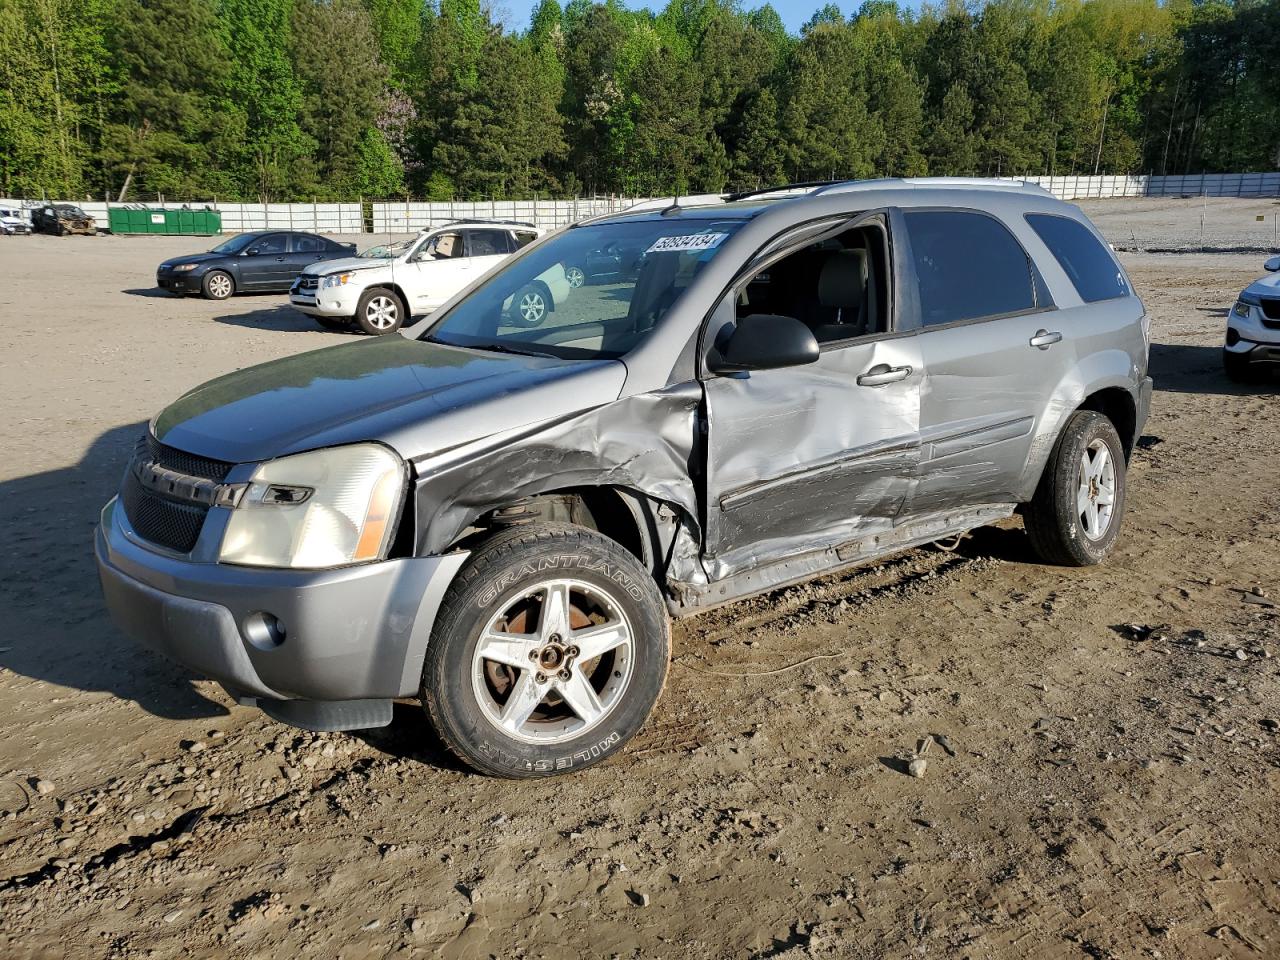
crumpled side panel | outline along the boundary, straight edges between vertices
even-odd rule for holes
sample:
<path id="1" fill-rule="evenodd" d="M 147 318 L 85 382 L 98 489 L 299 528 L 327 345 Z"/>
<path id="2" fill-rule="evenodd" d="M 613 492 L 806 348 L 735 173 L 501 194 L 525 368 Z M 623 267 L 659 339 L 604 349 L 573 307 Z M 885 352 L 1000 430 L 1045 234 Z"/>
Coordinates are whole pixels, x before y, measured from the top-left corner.
<path id="1" fill-rule="evenodd" d="M 419 478 L 415 491 L 419 554 L 434 554 L 446 550 L 472 522 L 489 511 L 523 497 L 572 487 L 621 486 L 668 504 L 677 510 L 680 526 L 670 574 L 677 579 L 704 580 L 697 562 L 697 545 L 701 540 L 701 510 L 694 478 L 698 413 L 702 397 L 701 386 L 694 381 L 616 401 L 571 417 L 518 432 L 500 434 L 413 462 Z"/>

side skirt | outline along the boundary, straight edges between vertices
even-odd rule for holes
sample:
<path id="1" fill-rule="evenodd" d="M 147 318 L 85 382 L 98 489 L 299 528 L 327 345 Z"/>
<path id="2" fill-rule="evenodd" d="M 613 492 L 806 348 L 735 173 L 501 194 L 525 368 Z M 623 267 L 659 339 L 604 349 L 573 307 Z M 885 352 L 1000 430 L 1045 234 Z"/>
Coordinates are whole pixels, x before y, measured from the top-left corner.
<path id="1" fill-rule="evenodd" d="M 889 554 L 934 542 L 1011 516 L 1017 507 L 1016 503 L 998 503 L 926 515 L 894 529 L 858 538 L 833 546 L 798 554 L 766 563 L 708 584 L 670 583 L 669 610 L 673 616 L 682 617 L 701 613 L 732 602 L 873 562 Z"/>

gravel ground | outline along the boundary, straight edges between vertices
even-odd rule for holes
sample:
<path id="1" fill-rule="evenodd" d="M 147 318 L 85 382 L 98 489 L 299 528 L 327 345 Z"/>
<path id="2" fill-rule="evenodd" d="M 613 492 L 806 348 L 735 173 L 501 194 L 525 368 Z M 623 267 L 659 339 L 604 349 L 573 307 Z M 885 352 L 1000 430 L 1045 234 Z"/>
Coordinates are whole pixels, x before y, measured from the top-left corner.
<path id="1" fill-rule="evenodd" d="M 1146 438 L 1134 458 L 1125 530 L 1115 555 L 1102 567 L 1066 571 L 1034 563 L 1017 520 L 975 534 L 956 553 L 912 550 L 870 568 L 736 604 L 677 626 L 671 682 L 648 727 L 618 759 L 567 779 L 519 784 L 471 777 L 441 753 L 415 705 L 400 705 L 392 727 L 354 735 L 311 735 L 275 724 L 121 638 L 103 612 L 90 552 L 93 524 L 147 418 L 185 389 L 222 372 L 335 341 L 270 294 L 217 303 L 163 297 L 151 289 L 155 262 L 209 244 L 199 239 L 38 237 L 0 240 L 0 358 L 0 531 L 0 957 L 651 957 L 1280 957 L 1280 732 L 1280 570 L 1276 382 L 1236 387 L 1221 376 L 1218 355 L 1226 306 L 1261 269 L 1257 254 L 1126 255 L 1124 260 L 1155 318 L 1152 370 L 1158 384 Z M 1163 246 L 1198 226 L 1199 207 L 1133 201 L 1088 205 L 1117 246 L 1124 223 L 1146 223 Z M 1214 216 L 1235 223 L 1237 202 L 1213 201 Z M 921 779 L 905 772 L 918 754 L 928 761 Z"/>

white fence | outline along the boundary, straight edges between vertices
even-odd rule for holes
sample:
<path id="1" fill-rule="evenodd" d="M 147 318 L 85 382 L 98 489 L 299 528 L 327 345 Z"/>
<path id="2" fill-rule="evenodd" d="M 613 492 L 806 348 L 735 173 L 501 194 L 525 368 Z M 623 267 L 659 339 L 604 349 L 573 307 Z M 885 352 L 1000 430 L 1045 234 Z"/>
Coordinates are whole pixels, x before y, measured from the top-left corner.
<path id="1" fill-rule="evenodd" d="M 564 200 L 404 202 L 375 202 L 371 204 L 373 233 L 405 233 L 446 222 L 465 219 L 501 219 L 529 223 L 544 229 L 555 229 L 591 217 L 619 211 L 639 202 L 641 198 L 605 197 Z"/>
<path id="2" fill-rule="evenodd" d="M 378 234 L 402 234 L 450 221 L 465 219 L 504 219 L 531 223 L 544 229 L 553 229 L 594 216 L 616 212 L 644 199 L 612 196 L 563 200 L 487 201 L 377 201 L 370 203 L 294 203 L 262 204 L 209 201 L 146 203 L 151 209 L 208 208 L 221 212 L 223 232 L 230 233 L 264 229 L 294 229 L 336 234 L 371 232 Z M 1018 177 L 1041 186 L 1061 199 L 1144 197 L 1280 197 L 1280 172 L 1211 174 L 1178 176 L 1094 176 Z M 85 202 L 78 205 L 106 227 L 109 203 Z M 20 201 L 27 208 L 41 205 L 41 201 Z M 370 215 L 367 220 L 363 208 L 367 207 Z"/>
<path id="3" fill-rule="evenodd" d="M 1035 183 L 1062 199 L 1141 197 L 1269 197 L 1280 196 L 1280 172 L 1263 173 L 1239 173 L 1174 176 L 1078 176 L 1013 178 Z"/>

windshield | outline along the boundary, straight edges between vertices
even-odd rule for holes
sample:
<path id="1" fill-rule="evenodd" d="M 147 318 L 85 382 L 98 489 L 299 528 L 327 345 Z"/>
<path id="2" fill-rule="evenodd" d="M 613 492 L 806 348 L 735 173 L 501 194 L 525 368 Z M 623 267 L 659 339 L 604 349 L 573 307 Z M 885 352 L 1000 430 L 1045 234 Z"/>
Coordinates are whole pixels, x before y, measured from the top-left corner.
<path id="1" fill-rule="evenodd" d="M 249 245 L 259 235 L 253 234 L 240 234 L 231 237 L 211 249 L 210 252 L 221 254 L 234 254 L 238 253 Z"/>
<path id="2" fill-rule="evenodd" d="M 422 336 L 431 342 L 572 358 L 619 358 L 644 341 L 696 276 L 746 221 L 738 219 L 688 221 L 676 218 L 668 220 L 618 221 L 569 229 L 552 238 L 497 273 L 428 328 Z"/>
<path id="3" fill-rule="evenodd" d="M 384 259 L 398 257 L 410 247 L 416 238 L 415 237 L 384 244 L 375 245 L 358 254 L 359 258 Z"/>
<path id="4" fill-rule="evenodd" d="M 66 215 L 76 217 L 85 217 L 86 215 L 78 206 L 66 204 L 56 206 L 57 212 Z"/>

